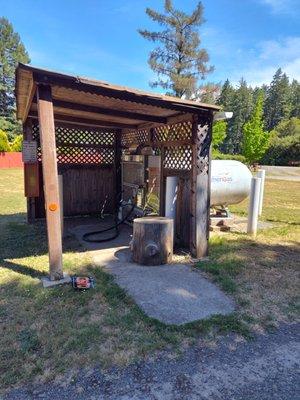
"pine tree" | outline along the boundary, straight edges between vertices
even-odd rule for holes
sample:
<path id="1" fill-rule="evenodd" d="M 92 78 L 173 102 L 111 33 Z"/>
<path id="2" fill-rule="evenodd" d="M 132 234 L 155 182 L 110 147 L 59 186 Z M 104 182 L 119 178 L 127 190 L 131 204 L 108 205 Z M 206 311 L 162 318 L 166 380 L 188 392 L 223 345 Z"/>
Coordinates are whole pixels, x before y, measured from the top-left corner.
<path id="1" fill-rule="evenodd" d="M 139 30 L 139 33 L 146 39 L 151 41 L 160 43 L 160 46 L 151 51 L 148 62 L 152 70 L 158 75 L 158 79 L 150 84 L 154 87 L 160 86 L 170 94 L 180 97 L 190 98 L 196 91 L 199 78 L 204 79 L 207 74 L 214 69 L 208 65 L 209 57 L 207 51 L 200 47 L 200 37 L 197 29 L 204 23 L 203 14 L 203 6 L 200 1 L 193 12 L 189 14 L 174 8 L 171 0 L 165 0 L 164 9 L 165 13 L 161 13 L 149 8 L 146 9 L 146 14 L 154 21 L 164 28 L 160 31 L 151 32 L 147 30 Z"/>
<path id="2" fill-rule="evenodd" d="M 265 102 L 264 110 L 264 114 L 265 124 L 267 130 L 272 130 L 281 120 L 289 118 L 291 105 L 290 100 L 290 91 L 289 80 L 287 76 L 282 71 L 280 67 L 276 72 L 270 85 L 267 90 L 267 94 Z"/>
<path id="3" fill-rule="evenodd" d="M 227 78 L 222 87 L 220 95 L 217 101 L 217 104 L 221 106 L 223 106 L 222 107 L 224 111 L 230 111 L 231 108 L 233 103 L 234 95 L 235 91 Z"/>
<path id="4" fill-rule="evenodd" d="M 220 95 L 220 84 L 216 83 L 209 82 L 207 83 L 199 86 L 192 98 L 193 100 L 198 101 L 205 103 L 211 104 L 215 104 Z"/>
<path id="5" fill-rule="evenodd" d="M 229 86 L 227 86 L 227 98 L 223 100 L 226 106 L 226 111 L 233 111 L 233 116 L 228 122 L 227 135 L 225 140 L 221 148 L 225 153 L 236 154 L 240 154 L 242 147 L 242 127 L 249 117 L 253 107 L 252 100 L 252 89 L 249 87 L 244 79 L 241 79 L 238 88 L 231 93 L 231 90 Z"/>
<path id="6" fill-rule="evenodd" d="M 18 33 L 14 32 L 13 26 L 7 19 L 2 17 L 0 20 L 0 121 L 1 125 L 0 128 L 5 129 L 9 126 L 11 129 L 10 135 L 13 136 L 18 129 L 18 124 L 15 115 L 15 98 L 14 94 L 15 82 L 15 69 L 19 61 L 27 64 L 30 60 L 23 44 L 20 39 Z"/>
<path id="7" fill-rule="evenodd" d="M 291 100 L 290 98 L 291 104 L 291 111 L 290 116 L 293 117 L 300 118 L 300 84 L 297 80 L 293 80 L 290 87 L 291 91 Z"/>
<path id="8" fill-rule="evenodd" d="M 269 145 L 270 133 L 264 130 L 263 115 L 263 93 L 261 92 L 258 96 L 254 109 L 248 122 L 245 123 L 243 127 L 243 139 L 242 148 L 243 154 L 250 163 L 258 162 L 262 158 L 266 151 Z"/>

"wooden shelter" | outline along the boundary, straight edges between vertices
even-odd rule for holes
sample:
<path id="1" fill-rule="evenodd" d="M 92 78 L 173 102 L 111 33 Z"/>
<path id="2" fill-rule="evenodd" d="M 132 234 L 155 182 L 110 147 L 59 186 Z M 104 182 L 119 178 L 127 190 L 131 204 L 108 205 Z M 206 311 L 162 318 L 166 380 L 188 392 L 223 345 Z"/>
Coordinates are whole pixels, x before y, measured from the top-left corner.
<path id="1" fill-rule="evenodd" d="M 22 120 L 25 140 L 33 140 L 37 142 L 37 159 L 35 163 L 25 163 L 25 189 L 28 200 L 28 217 L 29 221 L 46 216 L 49 248 L 50 276 L 53 280 L 62 278 L 62 247 L 58 179 L 58 173 L 64 173 L 64 216 L 81 215 L 99 211 L 99 203 L 105 203 L 105 212 L 116 212 L 116 195 L 120 190 L 121 181 L 120 174 L 122 149 L 129 147 L 151 146 L 157 154 L 161 154 L 160 199 L 160 216 L 164 213 L 164 198 L 166 177 L 177 175 L 179 179 L 176 226 L 176 235 L 181 243 L 189 248 L 192 255 L 198 258 L 205 256 L 208 250 L 210 191 L 210 150 L 213 113 L 220 108 L 216 106 L 157 94 L 149 93 L 90 79 L 58 73 L 19 63 L 16 74 L 17 117 Z"/>

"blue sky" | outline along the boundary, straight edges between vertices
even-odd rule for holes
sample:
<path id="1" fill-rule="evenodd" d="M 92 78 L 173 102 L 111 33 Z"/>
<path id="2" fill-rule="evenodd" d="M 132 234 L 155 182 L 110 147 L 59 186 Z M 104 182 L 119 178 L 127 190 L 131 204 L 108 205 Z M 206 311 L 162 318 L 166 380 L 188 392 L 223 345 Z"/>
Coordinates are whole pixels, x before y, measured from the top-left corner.
<path id="1" fill-rule="evenodd" d="M 154 25 L 145 14 L 145 7 L 150 7 L 163 10 L 163 0 L 59 0 L 0 0 L 0 15 L 7 17 L 19 33 L 30 55 L 33 65 L 95 78 L 141 89 L 149 89 L 148 81 L 155 77 L 147 64 L 147 56 L 154 44 L 146 41 L 136 32 L 138 28 L 156 29 Z M 255 85 L 270 82 L 275 71 L 280 65 L 290 78 L 300 79 L 300 0 L 203 0 L 206 22 L 200 29 L 202 44 L 208 51 L 215 70 L 206 80 L 212 82 L 222 82 L 228 77 L 235 85 L 242 75 L 250 84 Z M 194 7 L 196 0 L 174 0 L 174 6 L 189 11 Z"/>

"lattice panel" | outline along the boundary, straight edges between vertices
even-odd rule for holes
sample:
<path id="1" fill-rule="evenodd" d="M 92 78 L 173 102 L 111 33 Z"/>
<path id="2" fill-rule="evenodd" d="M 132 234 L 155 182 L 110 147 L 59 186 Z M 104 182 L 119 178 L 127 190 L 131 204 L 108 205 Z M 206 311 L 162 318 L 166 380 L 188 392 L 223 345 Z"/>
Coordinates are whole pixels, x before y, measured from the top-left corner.
<path id="1" fill-rule="evenodd" d="M 114 164 L 115 152 L 113 147 L 115 139 L 115 132 L 108 130 L 95 130 L 85 129 L 80 127 L 76 128 L 63 126 L 56 126 L 57 156 L 57 160 L 58 164 L 76 164 L 99 165 L 109 165 Z M 37 141 L 38 145 L 38 160 L 41 161 L 42 157 L 40 144 L 39 129 L 38 123 L 32 126 L 33 139 Z M 104 149 L 100 147 L 104 145 Z"/>
<path id="2" fill-rule="evenodd" d="M 206 125 L 198 127 L 197 136 L 197 173 L 202 174 L 208 174 L 209 164 L 209 153 L 211 141 L 211 135 L 209 135 L 209 126 L 207 123 Z"/>
<path id="3" fill-rule="evenodd" d="M 141 130 L 126 132 L 122 134 L 122 145 L 125 146 L 131 146 L 132 144 L 136 144 L 138 145 L 143 143 L 147 143 L 149 140 L 149 131 L 145 129 L 143 130 Z"/>
<path id="4" fill-rule="evenodd" d="M 192 162 L 192 150 L 191 146 L 181 146 L 177 147 L 167 147 L 165 148 L 163 165 L 165 169 L 169 169 L 182 171 L 186 171 L 191 170 Z"/>
<path id="5" fill-rule="evenodd" d="M 102 131 L 92 130 L 81 128 L 68 128 L 61 126 L 56 126 L 56 142 L 62 142 L 68 144 L 79 144 L 102 145 L 113 145 L 114 143 L 115 134 L 114 131 Z"/>
<path id="6" fill-rule="evenodd" d="M 39 127 L 36 123 L 36 125 L 32 125 L 32 134 L 33 140 L 37 141 L 38 146 L 37 147 L 37 155 L 38 161 L 41 161 L 41 155 L 40 138 L 39 131 Z"/>
<path id="7" fill-rule="evenodd" d="M 192 123 L 189 121 L 185 121 L 187 122 L 182 122 L 170 125 L 162 125 L 157 127 L 153 129 L 153 140 L 159 142 L 168 141 L 187 140 L 191 139 L 192 135 Z"/>

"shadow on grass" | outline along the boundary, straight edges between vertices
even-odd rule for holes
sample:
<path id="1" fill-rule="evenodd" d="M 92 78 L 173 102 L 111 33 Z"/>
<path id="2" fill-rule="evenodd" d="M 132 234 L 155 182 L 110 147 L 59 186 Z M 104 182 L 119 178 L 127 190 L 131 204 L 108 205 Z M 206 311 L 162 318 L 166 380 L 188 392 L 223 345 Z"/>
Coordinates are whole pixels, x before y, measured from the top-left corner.
<path id="1" fill-rule="evenodd" d="M 37 257 L 47 255 L 48 251 L 47 242 L 46 225 L 45 220 L 40 220 L 32 224 L 28 224 L 25 219 L 26 213 L 16 213 L 18 214 L 4 215 L 0 215 L 0 227 L 1 231 L 0 252 L 0 266 L 15 272 L 35 278 L 41 278 L 47 275 L 47 272 L 30 266 L 18 263 L 18 259 L 32 258 L 32 263 L 34 263 Z M 84 250 L 73 237 L 68 237 L 63 240 L 63 252 L 72 251 L 80 252 Z"/>
<path id="2" fill-rule="evenodd" d="M 29 276 L 33 278 L 40 278 L 44 277 L 48 275 L 46 272 L 38 270 L 35 269 L 27 266 L 18 264 L 10 261 L 0 259 L 0 265 L 14 272 L 16 272 L 20 274 Z"/>

